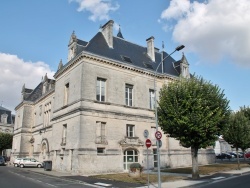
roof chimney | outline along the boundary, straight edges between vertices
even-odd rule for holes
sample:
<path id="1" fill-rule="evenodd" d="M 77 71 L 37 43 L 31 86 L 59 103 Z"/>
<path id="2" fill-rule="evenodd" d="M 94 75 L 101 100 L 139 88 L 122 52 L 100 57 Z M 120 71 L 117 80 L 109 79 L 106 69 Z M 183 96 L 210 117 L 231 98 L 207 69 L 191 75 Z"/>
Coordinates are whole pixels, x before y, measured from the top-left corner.
<path id="1" fill-rule="evenodd" d="M 105 39 L 107 43 L 110 48 L 113 48 L 113 26 L 114 22 L 113 20 L 109 20 L 103 27 L 102 25 L 102 34 L 103 34 Z"/>
<path id="2" fill-rule="evenodd" d="M 146 40 L 147 42 L 147 53 L 153 62 L 154 60 L 155 62 L 155 57 L 154 42 L 154 37 L 152 36 Z"/>

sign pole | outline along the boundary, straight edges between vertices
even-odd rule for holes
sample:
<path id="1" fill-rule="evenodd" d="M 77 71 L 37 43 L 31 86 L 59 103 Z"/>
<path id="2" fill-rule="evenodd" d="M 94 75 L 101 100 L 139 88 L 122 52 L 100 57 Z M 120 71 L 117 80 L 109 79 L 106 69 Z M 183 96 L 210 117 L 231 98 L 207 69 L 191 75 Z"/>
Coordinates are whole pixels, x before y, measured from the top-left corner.
<path id="1" fill-rule="evenodd" d="M 147 148 L 147 167 L 148 181 L 148 188 L 149 188 L 149 167 L 148 154 L 148 146 Z"/>

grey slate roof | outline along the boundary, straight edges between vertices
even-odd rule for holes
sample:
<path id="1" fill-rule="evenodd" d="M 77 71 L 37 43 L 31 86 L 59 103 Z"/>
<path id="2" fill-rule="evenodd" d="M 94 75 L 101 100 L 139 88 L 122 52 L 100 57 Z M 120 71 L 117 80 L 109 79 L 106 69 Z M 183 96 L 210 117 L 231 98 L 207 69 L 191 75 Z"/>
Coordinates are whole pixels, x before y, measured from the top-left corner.
<path id="1" fill-rule="evenodd" d="M 11 112 L 11 111 L 1 106 L 0 107 L 0 111 L 6 111 Z"/>
<path id="2" fill-rule="evenodd" d="M 85 47 L 81 47 L 81 50 L 95 54 L 101 56 L 119 61 L 122 63 L 127 64 L 131 64 L 134 66 L 153 71 L 155 71 L 158 65 L 161 61 L 161 56 L 163 55 L 159 52 L 155 52 L 155 57 L 156 63 L 152 61 L 148 55 L 147 54 L 147 47 L 140 46 L 136 44 L 127 41 L 121 38 L 117 37 L 113 37 L 113 48 L 109 48 L 108 44 L 107 44 L 105 39 L 101 32 L 98 32 L 88 43 Z M 172 62 L 176 62 L 175 61 L 172 57 L 168 57 L 164 62 L 164 73 L 169 74 L 175 76 L 180 76 L 177 72 L 173 67 Z M 124 61 L 123 55 L 124 56 L 128 57 L 131 59 L 132 63 L 131 63 Z M 162 73 L 161 66 L 158 68 L 158 72 Z M 165 51 L 164 53 L 164 58 L 168 55 Z M 149 66 L 145 66 L 145 64 L 151 65 Z M 78 53 L 82 52 L 79 49 Z M 152 67 L 153 69 L 149 68 Z"/>

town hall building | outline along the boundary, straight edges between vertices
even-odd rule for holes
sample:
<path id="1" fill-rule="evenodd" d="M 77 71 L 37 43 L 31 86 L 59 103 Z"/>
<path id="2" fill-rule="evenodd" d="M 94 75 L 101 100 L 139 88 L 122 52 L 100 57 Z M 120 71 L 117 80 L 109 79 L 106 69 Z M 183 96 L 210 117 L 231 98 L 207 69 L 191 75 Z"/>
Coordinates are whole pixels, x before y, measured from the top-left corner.
<path id="1" fill-rule="evenodd" d="M 90 174 L 122 172 L 128 171 L 130 164 L 137 162 L 146 168 L 147 150 L 145 143 L 144 131 L 148 130 L 149 134 L 148 138 L 152 141 L 152 145 L 149 149 L 149 169 L 157 167 L 157 151 L 155 135 L 156 129 L 155 123 L 154 102 L 155 91 L 158 93 L 163 85 L 183 77 L 189 78 L 189 64 L 184 54 L 177 62 L 170 56 L 166 58 L 156 71 L 157 67 L 169 54 L 154 47 L 154 36 L 145 40 L 146 47 L 135 44 L 124 39 L 120 29 L 117 36 L 113 36 L 113 21 L 111 20 L 104 24 L 89 42 L 77 38 L 76 33 L 72 33 L 68 46 L 68 60 L 64 65 L 61 60 L 53 79 L 45 75 L 42 81 L 33 90 L 22 86 L 22 101 L 16 106 L 16 117 L 12 151 L 13 157 L 33 157 L 41 161 L 46 160 L 52 160 L 53 169 L 60 171 L 65 171 L 77 174 Z M 172 167 L 191 166 L 191 158 L 190 149 L 182 147 L 177 140 L 163 134 L 161 139 L 162 145 L 160 149 L 160 167 Z M 210 149 L 203 149 L 198 152 L 200 165 L 214 162 L 214 151 Z M 154 87 L 154 77 L 156 85 L 156 91 Z"/>

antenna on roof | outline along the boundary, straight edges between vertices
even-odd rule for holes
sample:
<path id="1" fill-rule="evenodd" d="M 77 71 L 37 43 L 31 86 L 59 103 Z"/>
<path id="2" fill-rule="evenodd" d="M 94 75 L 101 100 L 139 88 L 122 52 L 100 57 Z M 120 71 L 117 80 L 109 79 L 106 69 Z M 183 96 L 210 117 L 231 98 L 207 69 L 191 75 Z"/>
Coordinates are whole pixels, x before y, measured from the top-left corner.
<path id="1" fill-rule="evenodd" d="M 162 41 L 162 51 L 163 51 L 165 46 L 164 45 L 164 41 Z"/>

